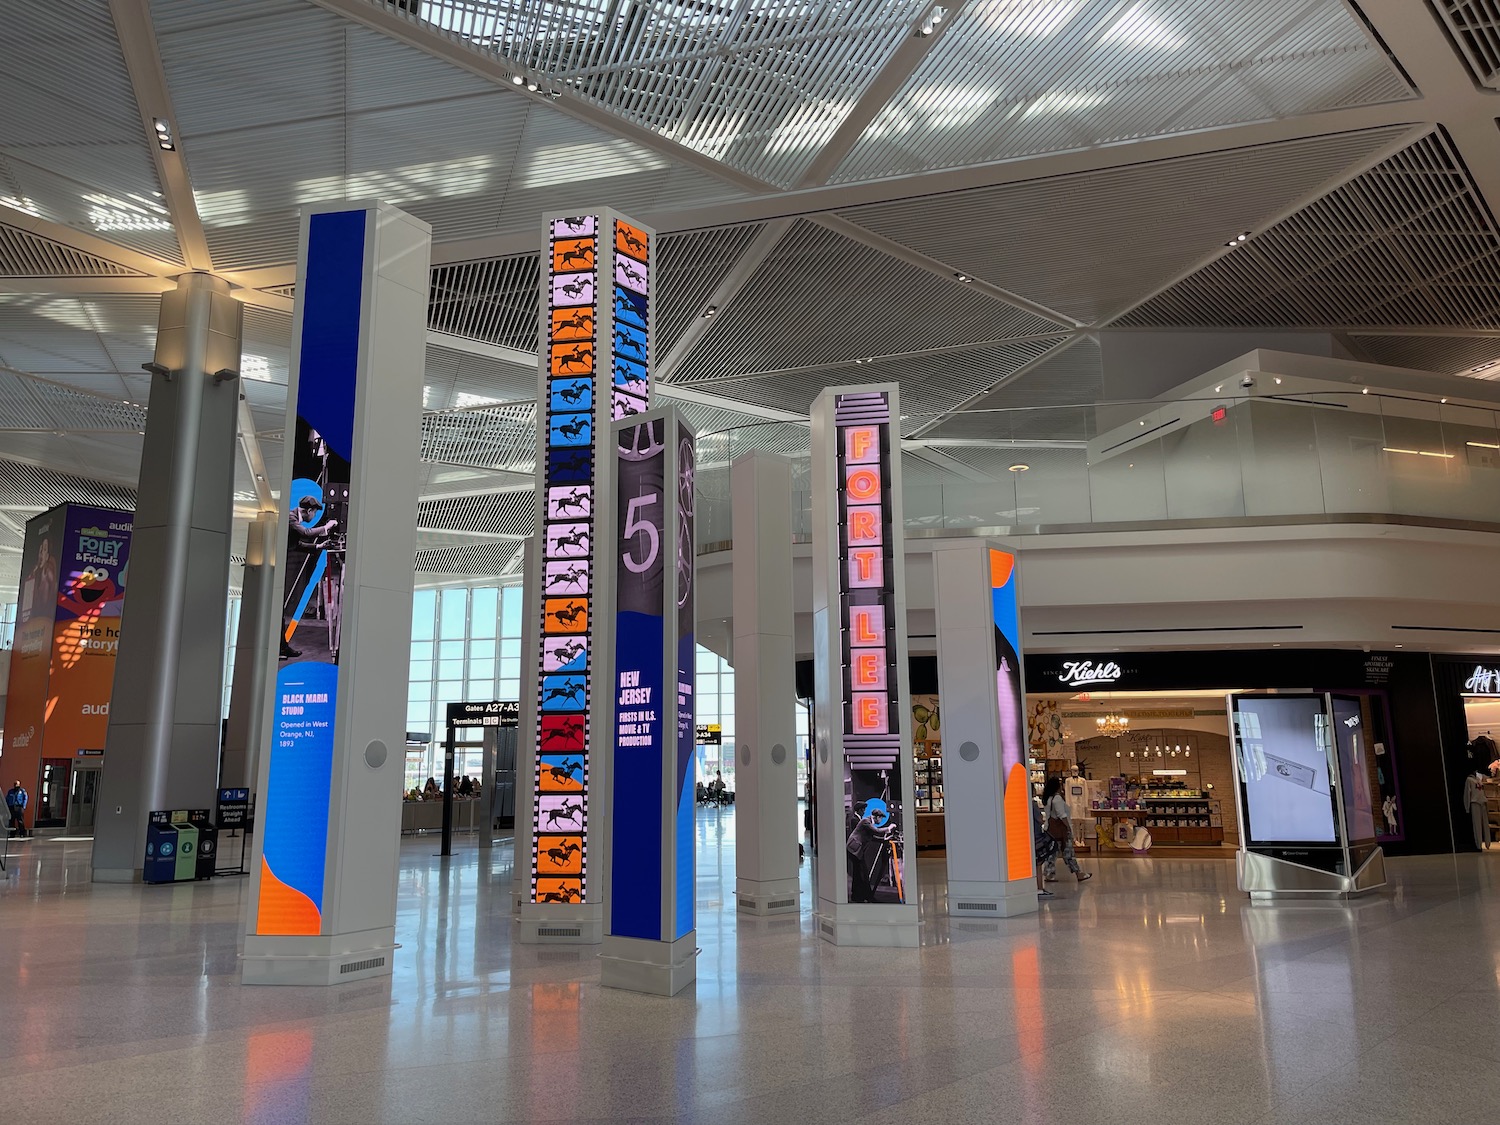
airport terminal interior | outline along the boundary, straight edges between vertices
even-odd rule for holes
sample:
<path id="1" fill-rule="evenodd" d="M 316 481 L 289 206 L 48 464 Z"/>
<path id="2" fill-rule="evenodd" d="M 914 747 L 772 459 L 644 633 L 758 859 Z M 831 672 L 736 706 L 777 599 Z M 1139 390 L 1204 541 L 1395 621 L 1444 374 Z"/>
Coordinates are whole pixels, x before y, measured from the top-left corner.
<path id="1" fill-rule="evenodd" d="M 0 12 L 0 788 L 0 1122 L 530 1122 L 1452 1122 L 1483 1118 L 1500 1091 L 1500 9 L 1470 0 L 548 0 L 46 0 Z"/>

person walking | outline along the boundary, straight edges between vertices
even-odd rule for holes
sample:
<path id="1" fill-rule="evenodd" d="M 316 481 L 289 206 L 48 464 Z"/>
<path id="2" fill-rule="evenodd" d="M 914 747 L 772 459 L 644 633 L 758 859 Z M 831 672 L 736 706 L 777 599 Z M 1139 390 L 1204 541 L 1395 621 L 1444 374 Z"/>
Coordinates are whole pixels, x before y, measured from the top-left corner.
<path id="1" fill-rule="evenodd" d="M 29 835 L 24 818 L 25 810 L 29 802 L 29 795 L 18 778 L 6 793 L 5 798 L 12 833 L 17 837 L 23 838 Z"/>
<path id="2" fill-rule="evenodd" d="M 1045 783 L 1043 791 L 1043 817 L 1049 829 L 1060 821 L 1067 834 L 1060 839 L 1054 838 L 1057 845 L 1045 862 L 1044 882 L 1056 882 L 1056 865 L 1059 852 L 1068 869 L 1072 872 L 1079 884 L 1092 878 L 1092 873 L 1082 872 L 1077 861 L 1071 822 L 1071 813 L 1063 793 L 1063 778 L 1053 776 Z"/>

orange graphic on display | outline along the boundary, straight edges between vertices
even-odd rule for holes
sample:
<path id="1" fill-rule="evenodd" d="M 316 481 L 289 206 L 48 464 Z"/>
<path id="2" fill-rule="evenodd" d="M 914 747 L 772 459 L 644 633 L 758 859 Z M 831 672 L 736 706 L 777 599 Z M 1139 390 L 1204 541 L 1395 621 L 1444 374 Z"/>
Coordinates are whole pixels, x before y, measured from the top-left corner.
<path id="1" fill-rule="evenodd" d="M 581 835 L 542 835 L 537 837 L 537 868 L 540 875 L 582 875 L 583 839 Z"/>
<path id="2" fill-rule="evenodd" d="M 587 628 L 587 600 L 580 598 L 557 598 L 544 600 L 544 631 L 549 634 L 583 633 Z"/>
<path id="3" fill-rule="evenodd" d="M 538 904 L 547 903 L 568 904 L 582 902 L 581 879 L 576 877 L 562 878 L 553 878 L 540 875 L 535 880 L 536 884 L 534 900 Z"/>
<path id="4" fill-rule="evenodd" d="M 577 794 L 583 792 L 582 763 L 580 755 L 555 755 L 549 754 L 542 756 L 538 788 L 541 793 Z"/>
<path id="5" fill-rule="evenodd" d="M 583 238 L 553 241 L 553 272 L 564 273 L 591 269 L 595 263 L 595 238 Z"/>
<path id="6" fill-rule="evenodd" d="M 1034 877 L 1032 826 L 1032 807 L 1027 770 L 1023 764 L 1013 764 L 1006 780 L 1004 797 L 1007 876 L 1011 880 L 1028 880 Z"/>
<path id="7" fill-rule="evenodd" d="M 989 551 L 990 561 L 990 580 L 992 589 L 1001 589 L 1007 584 L 1013 571 L 1015 561 L 1014 556 L 1006 552 L 992 549 Z"/>
<path id="8" fill-rule="evenodd" d="M 551 336 L 554 341 L 592 340 L 594 332 L 594 315 L 591 310 L 584 308 L 554 309 L 551 314 Z"/>
<path id="9" fill-rule="evenodd" d="M 307 895 L 277 879 L 263 857 L 258 901 L 256 933 L 260 935 L 278 935 L 317 936 L 321 931 L 321 916 L 317 907 Z"/>
<path id="10" fill-rule="evenodd" d="M 648 235 L 638 228 L 622 221 L 616 221 L 616 250 L 642 261 L 646 260 L 648 249 Z"/>
<path id="11" fill-rule="evenodd" d="M 560 375 L 588 375 L 594 371 L 595 349 L 591 344 L 585 342 L 553 344 L 551 350 L 551 374 L 555 376 Z"/>

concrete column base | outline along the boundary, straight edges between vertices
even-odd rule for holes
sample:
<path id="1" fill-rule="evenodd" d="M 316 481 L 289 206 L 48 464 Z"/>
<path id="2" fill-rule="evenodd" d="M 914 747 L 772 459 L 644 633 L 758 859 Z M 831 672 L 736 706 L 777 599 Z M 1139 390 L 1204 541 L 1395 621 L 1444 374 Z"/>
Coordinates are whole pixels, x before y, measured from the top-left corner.
<path id="1" fill-rule="evenodd" d="M 522 902 L 519 907 L 519 928 L 516 939 L 523 944 L 599 944 L 604 938 L 603 905 L 567 906 Z"/>
<path id="2" fill-rule="evenodd" d="M 737 912 L 763 916 L 800 912 L 800 887 L 797 878 L 777 880 L 753 880 L 740 878 L 736 884 Z"/>
<path id="3" fill-rule="evenodd" d="M 915 905 L 839 904 L 819 900 L 816 918 L 818 937 L 835 945 L 842 946 L 884 948 L 917 948 L 920 943 L 918 912 Z"/>
<path id="4" fill-rule="evenodd" d="M 950 916 L 982 918 L 1009 917 L 1038 912 L 1035 880 L 1028 879 L 993 882 L 950 882 L 948 890 L 948 911 Z"/>
<path id="5" fill-rule="evenodd" d="M 279 985 L 326 986 L 391 975 L 395 950 L 394 927 L 336 935 L 293 936 L 247 935 L 241 964 L 243 985 Z"/>
<path id="6" fill-rule="evenodd" d="M 608 987 L 662 996 L 674 996 L 696 980 L 696 930 L 673 942 L 644 940 L 610 935 L 604 937 L 601 958 L 601 984 Z"/>

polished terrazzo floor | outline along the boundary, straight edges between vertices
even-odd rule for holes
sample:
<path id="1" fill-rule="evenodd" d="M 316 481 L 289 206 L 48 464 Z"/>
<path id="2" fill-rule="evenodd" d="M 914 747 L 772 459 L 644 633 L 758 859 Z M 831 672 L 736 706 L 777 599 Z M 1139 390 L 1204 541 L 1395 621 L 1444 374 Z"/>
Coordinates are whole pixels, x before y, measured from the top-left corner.
<path id="1" fill-rule="evenodd" d="M 86 843 L 27 842 L 0 881 L 0 1121 L 21 1123 L 634 1121 L 939 1123 L 1404 1123 L 1493 1121 L 1500 1098 L 1500 856 L 1392 860 L 1390 892 L 1355 906 L 1251 907 L 1233 888 L 1233 864 L 1224 859 L 1087 860 L 1099 876 L 1082 889 L 1066 881 L 1040 915 L 988 923 L 944 919 L 943 860 L 920 861 L 924 946 L 916 951 L 836 949 L 814 939 L 809 917 L 746 921 L 733 913 L 733 810 L 699 813 L 699 981 L 672 1001 L 599 988 L 596 950 L 512 945 L 507 903 L 510 851 L 498 847 L 484 864 L 470 842 L 445 865 L 430 838 L 403 845 L 395 977 L 328 989 L 241 988 L 235 969 L 243 879 L 150 889 L 89 884 Z"/>

